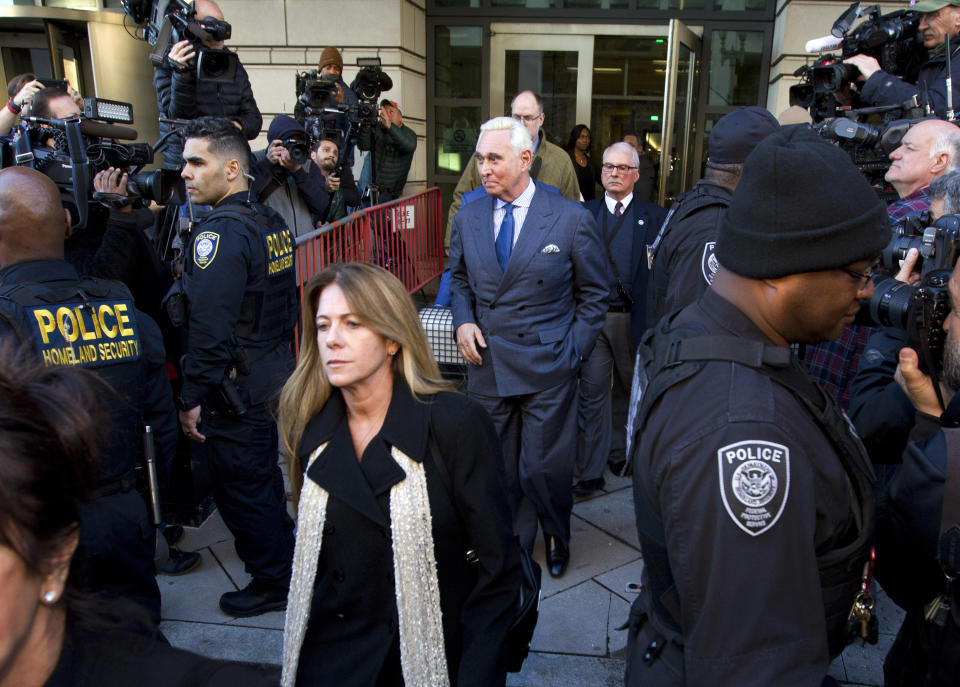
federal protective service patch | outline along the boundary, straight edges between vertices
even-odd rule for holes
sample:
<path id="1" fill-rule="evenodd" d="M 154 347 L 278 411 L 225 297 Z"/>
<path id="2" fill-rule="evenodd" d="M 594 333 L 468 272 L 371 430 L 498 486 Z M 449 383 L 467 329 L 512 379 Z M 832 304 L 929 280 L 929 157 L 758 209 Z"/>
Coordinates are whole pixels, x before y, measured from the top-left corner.
<path id="1" fill-rule="evenodd" d="M 748 534 L 755 537 L 773 527 L 782 513 L 788 498 L 790 474 L 789 448 L 781 444 L 760 440 L 747 440 L 724 446 L 717 451 L 721 495 L 726 510 L 735 523 Z"/>
<path id="2" fill-rule="evenodd" d="M 212 263 L 216 256 L 220 238 L 219 234 L 211 231 L 202 231 L 196 238 L 194 242 L 193 261 L 199 268 L 204 269 Z"/>
<path id="3" fill-rule="evenodd" d="M 705 243 L 702 256 L 701 267 L 702 273 L 707 284 L 711 285 L 717 271 L 719 263 L 715 255 L 715 250 L 716 242 L 711 241 Z"/>

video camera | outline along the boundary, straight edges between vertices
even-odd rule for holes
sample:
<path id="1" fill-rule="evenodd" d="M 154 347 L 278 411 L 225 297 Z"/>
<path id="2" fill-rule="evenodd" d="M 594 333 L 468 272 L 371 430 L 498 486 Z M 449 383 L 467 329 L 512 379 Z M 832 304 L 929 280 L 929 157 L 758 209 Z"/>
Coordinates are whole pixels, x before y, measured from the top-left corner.
<path id="1" fill-rule="evenodd" d="M 230 38 L 232 29 L 228 22 L 210 17 L 197 19 L 195 9 L 183 0 L 121 0 L 122 6 L 140 30 L 139 38 L 154 46 L 149 58 L 157 68 L 163 64 L 172 46 L 181 40 L 189 40 L 197 53 L 196 63 L 198 80 L 220 82 L 231 82 L 235 80 L 238 63 L 237 55 L 224 48 L 216 49 L 203 46 L 203 40 L 222 41 Z"/>
<path id="2" fill-rule="evenodd" d="M 863 9 L 860 2 L 854 2 L 834 23 L 830 36 L 808 41 L 806 45 L 807 53 L 841 48 L 841 57 L 830 54 L 823 55 L 811 65 L 803 66 L 793 74 L 802 78 L 802 82 L 790 87 L 791 102 L 809 109 L 815 122 L 836 115 L 839 105 L 834 94 L 841 91 L 858 77 L 859 71 L 852 65 L 843 64 L 843 60 L 858 54 L 873 56 L 884 71 L 901 76 L 907 80 L 914 81 L 927 55 L 918 32 L 920 13 L 907 10 L 900 10 L 881 16 L 879 5 L 874 5 Z M 853 22 L 862 16 L 867 18 L 852 30 Z M 857 106 L 856 95 L 852 94 L 853 101 L 850 105 Z"/>
<path id="3" fill-rule="evenodd" d="M 43 173 L 57 184 L 64 206 L 71 212 L 71 229 L 76 230 L 84 228 L 88 220 L 90 199 L 110 206 L 110 199 L 93 191 L 93 179 L 96 173 L 109 167 L 134 167 L 128 175 L 127 198 L 165 204 L 176 191 L 183 195 L 183 183 L 176 170 L 141 171 L 143 167 L 153 162 L 154 148 L 148 143 L 118 143 L 107 139 L 135 140 L 138 134 L 134 129 L 84 118 L 56 119 L 24 117 L 16 140 L 4 142 L 0 151 L 0 168 L 12 166 L 27 166 Z M 84 111 L 97 112 L 103 109 L 97 99 L 84 99 Z M 132 105 L 110 101 L 110 106 L 125 105 L 132 114 Z M 100 118 L 107 121 L 106 115 L 101 113 Z"/>
<path id="4" fill-rule="evenodd" d="M 919 252 L 917 266 L 921 271 L 921 282 L 915 286 L 887 277 L 877 281 L 868 307 L 871 319 L 878 324 L 905 331 L 907 345 L 917 350 L 921 369 L 925 374 L 939 373 L 942 365 L 943 348 L 946 338 L 942 325 L 950 311 L 948 283 L 960 252 L 960 215 L 943 215 L 930 227 L 927 213 L 909 216 L 893 225 L 891 242 L 881 252 L 881 263 L 887 270 L 897 271 L 910 248 L 917 248 Z"/>
<path id="5" fill-rule="evenodd" d="M 392 80 L 381 68 L 380 57 L 357 58 L 359 72 L 350 87 L 358 97 L 358 104 L 354 106 L 336 102 L 334 95 L 337 78 L 332 75 L 322 75 L 316 70 L 298 73 L 296 77 L 296 88 L 297 102 L 294 109 L 294 117 L 305 129 L 313 142 L 328 138 L 338 142 L 341 158 L 350 140 L 354 140 L 360 130 L 373 128 L 379 121 L 379 99 L 382 93 L 392 88 Z M 339 125 L 345 117 L 346 126 Z"/>
<path id="6" fill-rule="evenodd" d="M 887 203 L 897 200 L 898 196 L 895 190 L 889 189 L 885 183 L 884 177 L 890 165 L 889 156 L 898 146 L 914 121 L 907 119 L 895 119 L 876 126 L 845 117 L 831 117 L 813 125 L 814 130 L 823 138 L 837 143 L 849 156 L 858 169 L 877 191 L 879 196 Z M 851 111 L 854 116 L 864 111 Z M 882 111 L 886 108 L 874 108 Z M 911 110 L 911 114 L 919 114 Z"/>

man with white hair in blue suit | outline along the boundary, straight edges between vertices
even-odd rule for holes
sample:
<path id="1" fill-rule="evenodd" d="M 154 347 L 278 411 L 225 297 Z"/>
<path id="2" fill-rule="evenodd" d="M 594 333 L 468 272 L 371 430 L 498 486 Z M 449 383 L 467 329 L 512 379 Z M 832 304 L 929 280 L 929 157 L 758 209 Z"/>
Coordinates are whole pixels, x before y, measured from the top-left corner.
<path id="1" fill-rule="evenodd" d="M 486 407 L 492 417 L 502 443 L 515 531 L 522 545 L 532 552 L 539 522 L 544 531 L 548 569 L 555 578 L 563 574 L 569 561 L 570 518 L 577 433 L 577 374 L 582 361 L 589 355 L 606 316 L 607 281 L 603 248 L 595 220 L 580 204 L 553 193 L 531 180 L 532 140 L 523 125 L 509 117 L 498 117 L 482 125 L 475 158 L 487 196 L 462 207 L 452 224 L 450 254 L 452 311 L 459 350 L 468 364 L 468 394 Z"/>

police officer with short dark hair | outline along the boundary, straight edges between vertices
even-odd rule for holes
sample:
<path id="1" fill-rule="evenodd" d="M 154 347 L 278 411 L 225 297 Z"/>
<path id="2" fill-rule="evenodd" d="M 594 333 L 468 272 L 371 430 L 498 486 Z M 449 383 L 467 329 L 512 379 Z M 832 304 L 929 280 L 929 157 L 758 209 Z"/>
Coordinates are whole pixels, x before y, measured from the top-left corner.
<path id="1" fill-rule="evenodd" d="M 631 610 L 627 685 L 819 685 L 847 641 L 846 621 L 858 591 L 872 533 L 872 472 L 866 453 L 833 399 L 819 388 L 791 352 L 790 344 L 834 338 L 872 293 L 871 265 L 889 239 L 885 207 L 844 152 L 800 124 L 770 135 L 745 160 L 742 177 L 720 227 L 716 254 L 720 265 L 711 286 L 700 299 L 647 331 L 641 345 L 631 432 L 635 507 L 644 563 L 644 588 Z"/>
<path id="2" fill-rule="evenodd" d="M 51 179 L 27 167 L 10 167 L 0 173 L 0 338 L 11 336 L 30 348 L 48 366 L 79 366 L 92 370 L 105 382 L 103 442 L 99 449 L 99 480 L 91 502 L 82 506 L 79 555 L 84 562 L 85 586 L 92 591 L 130 599 L 146 607 L 154 630 L 160 622 L 160 593 L 154 577 L 154 529 L 148 519 L 144 501 L 135 489 L 134 466 L 140 451 L 144 424 L 152 426 L 157 442 L 157 456 L 163 464 L 172 459 L 176 444 L 176 420 L 160 331 L 154 321 L 135 309 L 130 291 L 120 282 L 79 277 L 74 267 L 64 260 L 64 237 L 70 226 L 69 213 L 61 207 L 59 191 Z"/>
<path id="3" fill-rule="evenodd" d="M 743 162 L 756 145 L 768 135 L 779 129 L 778 121 L 764 108 L 753 106 L 741 108 L 722 117 L 711 130 L 708 145 L 709 150 L 704 177 L 690 190 L 678 197 L 671 208 L 657 238 L 648 253 L 652 250 L 654 257 L 648 276 L 643 270 L 637 274 L 649 279 L 649 288 L 646 284 L 633 287 L 636 293 L 647 293 L 647 326 L 653 326 L 665 315 L 696 301 L 709 285 L 716 271 L 715 246 L 720 219 L 740 179 Z M 634 331 L 634 337 L 638 340 L 643 331 Z"/>
<path id="4" fill-rule="evenodd" d="M 193 203 L 213 205 L 213 212 L 193 230 L 184 251 L 183 284 L 188 304 L 187 347 L 183 362 L 183 383 L 178 401 L 180 422 L 185 434 L 203 445 L 210 460 L 215 500 L 225 523 L 234 535 L 237 552 L 254 580 L 243 590 L 223 594 L 219 605 L 226 614 L 243 617 L 285 608 L 293 551 L 293 523 L 287 512 L 284 487 L 278 463 L 278 434 L 269 408 L 294 366 L 291 344 L 298 313 L 294 263 L 294 236 L 276 212 L 251 200 L 248 184 L 250 149 L 242 133 L 227 119 L 199 118 L 186 127 L 182 176 Z"/>

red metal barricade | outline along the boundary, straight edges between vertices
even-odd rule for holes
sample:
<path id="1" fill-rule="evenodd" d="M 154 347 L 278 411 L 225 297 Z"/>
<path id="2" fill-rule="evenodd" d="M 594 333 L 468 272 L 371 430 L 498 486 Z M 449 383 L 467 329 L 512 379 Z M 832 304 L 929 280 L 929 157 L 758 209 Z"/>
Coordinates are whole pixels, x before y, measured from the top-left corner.
<path id="1" fill-rule="evenodd" d="M 409 292 L 414 293 L 439 276 L 443 270 L 443 221 L 441 213 L 441 192 L 435 187 L 413 195 L 367 208 L 297 238 L 297 276 L 302 301 L 303 289 L 310 279 L 331 263 L 356 261 L 371 262 L 385 268 L 399 278 Z"/>

